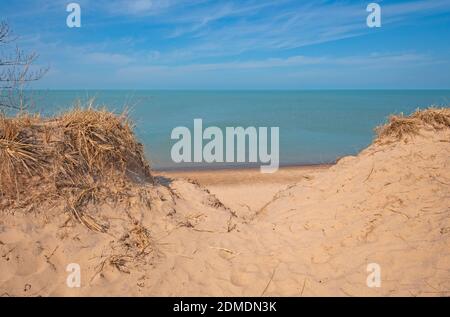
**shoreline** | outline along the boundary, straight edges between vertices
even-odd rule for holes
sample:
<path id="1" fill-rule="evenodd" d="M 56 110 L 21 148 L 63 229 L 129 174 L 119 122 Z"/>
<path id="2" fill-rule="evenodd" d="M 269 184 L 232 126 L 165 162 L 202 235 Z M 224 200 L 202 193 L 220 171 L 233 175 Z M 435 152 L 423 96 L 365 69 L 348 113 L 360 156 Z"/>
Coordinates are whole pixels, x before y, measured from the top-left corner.
<path id="1" fill-rule="evenodd" d="M 193 179 L 205 186 L 218 185 L 235 185 L 252 183 L 255 185 L 262 185 L 279 184 L 288 185 L 299 181 L 304 178 L 306 174 L 313 173 L 329 169 L 331 167 L 335 164 L 318 164 L 315 165 L 282 166 L 276 173 L 268 174 L 261 173 L 259 168 L 238 168 L 216 169 L 203 169 L 159 171 L 160 170 L 155 171 L 155 175 L 170 178 Z"/>
<path id="2" fill-rule="evenodd" d="M 188 167 L 180 167 L 158 168 L 151 168 L 156 173 L 184 173 L 205 172 L 238 171 L 259 171 L 261 166 L 247 165 L 241 164 L 243 165 L 221 166 L 216 167 L 204 166 L 198 166 L 190 168 Z M 329 163 L 322 163 L 300 164 L 287 164 L 279 166 L 279 170 L 289 169 L 312 168 L 330 167 L 336 164 L 342 157 L 339 157 L 335 162 Z M 275 172 L 271 174 L 275 174 L 280 171 Z"/>

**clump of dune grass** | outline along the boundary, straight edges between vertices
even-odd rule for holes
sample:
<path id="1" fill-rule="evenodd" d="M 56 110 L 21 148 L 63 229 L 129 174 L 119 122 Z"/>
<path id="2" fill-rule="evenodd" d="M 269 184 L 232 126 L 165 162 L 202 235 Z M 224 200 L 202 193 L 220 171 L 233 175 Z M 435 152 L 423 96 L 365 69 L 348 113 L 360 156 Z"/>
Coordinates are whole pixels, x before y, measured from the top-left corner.
<path id="1" fill-rule="evenodd" d="M 79 106 L 55 118 L 43 118 L 23 114 L 10 118 L 0 115 L 0 209 L 25 209 L 29 210 L 43 202 L 60 199 L 65 202 L 66 208 L 76 219 L 92 230 L 105 232 L 107 228 L 82 211 L 90 203 L 98 203 L 112 197 L 111 193 L 126 192 L 117 188 L 125 188 L 133 183 L 153 183 L 150 167 L 144 155 L 143 145 L 136 141 L 129 119 L 126 114 L 117 115 L 104 109 L 97 109 L 91 106 L 84 108 Z"/>
<path id="2" fill-rule="evenodd" d="M 23 116 L 15 118 L 7 118 L 3 115 L 0 115 L 0 194 L 11 193 L 17 194 L 20 191 L 18 187 L 28 179 L 30 179 L 45 172 L 46 168 L 46 157 L 43 150 L 43 145 L 38 142 L 35 132 L 33 129 L 33 123 L 38 119 L 35 117 Z"/>
<path id="3" fill-rule="evenodd" d="M 419 123 L 417 119 L 409 117 L 405 117 L 402 113 L 401 115 L 391 115 L 387 124 L 376 129 L 377 134 L 379 139 L 383 139 L 388 137 L 396 139 L 400 139 L 408 135 L 414 135 L 418 134 L 419 128 Z"/>
<path id="4" fill-rule="evenodd" d="M 386 140 L 398 140 L 419 134 L 421 128 L 441 129 L 450 127 L 450 108 L 441 108 L 431 107 L 424 110 L 418 110 L 409 116 L 406 116 L 402 114 L 398 115 L 392 115 L 390 116 L 387 124 L 376 128 L 377 137 L 377 141 Z"/>
<path id="5" fill-rule="evenodd" d="M 78 107 L 73 110 L 61 116 L 60 121 L 62 132 L 62 149 L 58 149 L 64 153 L 59 166 L 62 173 L 70 177 L 88 175 L 95 178 L 118 173 L 126 174 L 130 177 L 150 177 L 150 168 L 144 156 L 143 146 L 136 141 L 126 114 L 116 115 L 104 109 L 95 109 L 91 107 L 85 109 Z"/>
<path id="6" fill-rule="evenodd" d="M 450 128 L 450 108 L 441 108 L 431 107 L 426 110 L 422 111 L 416 111 L 411 117 L 421 121 L 425 124 L 431 126 L 436 129 Z"/>

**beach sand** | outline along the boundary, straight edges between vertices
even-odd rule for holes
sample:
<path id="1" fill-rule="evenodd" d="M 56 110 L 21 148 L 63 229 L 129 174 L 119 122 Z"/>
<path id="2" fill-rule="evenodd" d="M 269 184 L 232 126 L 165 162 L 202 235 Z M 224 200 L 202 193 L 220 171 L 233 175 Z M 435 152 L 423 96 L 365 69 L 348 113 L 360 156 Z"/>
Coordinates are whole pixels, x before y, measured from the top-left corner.
<path id="1" fill-rule="evenodd" d="M 262 174 L 258 168 L 250 169 L 195 170 L 193 171 L 173 171 L 158 173 L 157 175 L 171 179 L 180 179 L 193 180 L 205 187 L 221 201 L 237 213 L 242 216 L 255 213 L 262 208 L 268 203 L 268 197 L 272 197 L 278 192 L 288 187 L 288 186 L 299 182 L 306 178 L 312 177 L 316 173 L 329 169 L 332 165 L 311 165 L 309 166 L 281 167 L 276 173 L 270 174 Z"/>
<path id="2" fill-rule="evenodd" d="M 254 170 L 239 170 L 156 173 L 156 184 L 126 184 L 127 188 L 117 187 L 124 196 L 114 202 L 91 205 L 83 213 L 108 228 L 101 233 L 82 224 L 56 202 L 52 207 L 42 205 L 32 210 L 4 209 L 0 220 L 0 296 L 13 296 L 269 296 L 450 296 L 450 128 L 434 129 L 427 125 L 411 135 L 399 139 L 385 135 L 356 156 L 346 157 L 333 166 L 283 168 L 275 175 L 263 175 Z M 81 287 L 69 287 L 67 266 L 72 263 L 78 264 L 81 270 Z M 380 285 L 375 284 L 371 270 L 379 267 Z"/>

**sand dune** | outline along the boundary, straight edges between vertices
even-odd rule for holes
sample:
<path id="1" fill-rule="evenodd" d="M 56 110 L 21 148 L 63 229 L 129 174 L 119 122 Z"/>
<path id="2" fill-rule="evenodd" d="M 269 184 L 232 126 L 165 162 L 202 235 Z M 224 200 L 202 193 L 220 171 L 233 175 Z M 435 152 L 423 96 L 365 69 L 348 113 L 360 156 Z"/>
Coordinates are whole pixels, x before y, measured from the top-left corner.
<path id="1" fill-rule="evenodd" d="M 64 208 L 64 202 L 61 197 L 31 210 L 17 204 L 2 204 L 0 223 L 0 295 L 7 296 L 153 295 L 176 296 L 364 296 L 446 296 L 450 295 L 450 116 L 448 110 L 441 110 L 439 117 L 433 110 L 407 118 L 395 118 L 379 132 L 380 138 L 357 156 L 343 158 L 333 167 L 288 169 L 281 171 L 278 177 L 267 179 L 250 171 L 237 171 L 214 173 L 184 175 L 164 174 L 154 176 L 155 181 L 128 180 L 123 184 L 110 184 L 110 190 L 122 193 L 118 199 L 94 201 L 84 206 L 83 214 L 99 227 L 88 227 Z M 71 288 L 66 285 L 67 267 L 71 263 L 78 263 L 81 269 L 81 288 Z M 381 269 L 381 288 L 367 287 L 367 265 L 377 263 Z"/>

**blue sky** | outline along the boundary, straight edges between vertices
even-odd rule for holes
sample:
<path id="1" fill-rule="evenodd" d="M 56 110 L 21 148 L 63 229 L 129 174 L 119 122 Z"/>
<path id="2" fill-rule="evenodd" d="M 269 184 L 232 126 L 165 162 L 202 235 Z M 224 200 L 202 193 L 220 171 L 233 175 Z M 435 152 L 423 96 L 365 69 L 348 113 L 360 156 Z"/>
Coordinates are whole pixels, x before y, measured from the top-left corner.
<path id="1" fill-rule="evenodd" d="M 450 0 L 376 1 L 382 8 L 382 28 L 368 28 L 366 24 L 368 1 L 238 0 L 234 1 L 190 0 L 81 0 L 77 1 L 48 0 L 26 0 L 20 1 L 0 0 L 0 18 L 9 22 L 19 38 L 20 47 L 40 53 L 39 65 L 50 66 L 49 74 L 33 87 L 63 89 L 340 89 L 450 88 Z M 81 6 L 82 28 L 67 28 L 66 23 L 66 4 L 76 1 Z"/>

